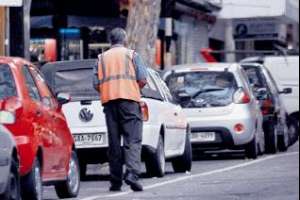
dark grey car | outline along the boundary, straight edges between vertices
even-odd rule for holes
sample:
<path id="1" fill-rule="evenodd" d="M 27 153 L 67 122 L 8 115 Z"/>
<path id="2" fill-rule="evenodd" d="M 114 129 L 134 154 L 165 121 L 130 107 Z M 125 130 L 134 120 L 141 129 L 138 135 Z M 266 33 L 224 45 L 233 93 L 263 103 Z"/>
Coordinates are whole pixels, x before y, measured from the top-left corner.
<path id="1" fill-rule="evenodd" d="M 14 119 L 11 113 L 0 111 L 0 200 L 20 200 L 20 195 L 19 174 L 18 157 L 16 145 L 11 133 L 2 125 L 5 124 L 13 123 Z"/>

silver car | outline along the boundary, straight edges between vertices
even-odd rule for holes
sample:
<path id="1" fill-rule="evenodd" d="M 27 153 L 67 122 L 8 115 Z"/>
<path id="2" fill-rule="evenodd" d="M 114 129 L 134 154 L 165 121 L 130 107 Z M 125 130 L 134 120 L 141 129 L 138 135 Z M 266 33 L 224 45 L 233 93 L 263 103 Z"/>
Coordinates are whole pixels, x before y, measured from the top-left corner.
<path id="1" fill-rule="evenodd" d="M 263 118 L 258 101 L 256 99 L 244 72 L 240 65 L 236 64 L 196 64 L 194 65 L 175 66 L 170 70 L 164 72 L 163 77 L 170 89 L 176 101 L 183 107 L 192 130 L 192 142 L 194 150 L 199 150 L 204 151 L 229 149 L 238 150 L 245 150 L 247 157 L 256 159 L 259 154 L 264 152 L 264 143 Z"/>
<path id="2" fill-rule="evenodd" d="M 16 146 L 13 138 L 11 134 L 2 124 L 6 124 L 13 123 L 14 120 L 12 114 L 8 113 L 9 112 L 0 111 L 0 200 L 20 200 L 20 192 L 19 177 L 18 156 Z"/>

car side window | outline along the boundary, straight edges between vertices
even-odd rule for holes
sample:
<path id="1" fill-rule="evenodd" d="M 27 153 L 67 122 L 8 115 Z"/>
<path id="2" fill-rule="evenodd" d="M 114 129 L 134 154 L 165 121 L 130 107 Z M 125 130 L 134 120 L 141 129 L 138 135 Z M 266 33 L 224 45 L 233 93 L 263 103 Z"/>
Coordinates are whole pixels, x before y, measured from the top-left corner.
<path id="1" fill-rule="evenodd" d="M 45 80 L 41 74 L 40 72 L 33 68 L 30 68 L 30 70 L 34 77 L 37 83 L 37 85 L 42 96 L 42 101 L 45 106 L 50 107 L 55 107 L 55 103 L 53 94 L 52 93 L 47 85 Z"/>
<path id="2" fill-rule="evenodd" d="M 0 65 L 0 100 L 15 96 L 17 96 L 17 92 L 14 77 L 13 79 L 13 75 L 9 67 L 10 66 L 4 65 Z"/>
<path id="3" fill-rule="evenodd" d="M 29 95 L 32 99 L 37 101 L 41 101 L 41 96 L 40 94 L 37 86 L 32 75 L 29 70 L 29 66 L 24 66 L 23 69 L 23 73 L 25 78 L 26 84 L 29 94 Z"/>
<path id="4" fill-rule="evenodd" d="M 156 80 L 159 87 L 160 87 L 161 91 L 165 97 L 165 99 L 169 102 L 174 103 L 174 100 L 172 95 L 168 87 L 164 81 L 160 78 L 159 74 L 155 73 L 155 80 Z"/>

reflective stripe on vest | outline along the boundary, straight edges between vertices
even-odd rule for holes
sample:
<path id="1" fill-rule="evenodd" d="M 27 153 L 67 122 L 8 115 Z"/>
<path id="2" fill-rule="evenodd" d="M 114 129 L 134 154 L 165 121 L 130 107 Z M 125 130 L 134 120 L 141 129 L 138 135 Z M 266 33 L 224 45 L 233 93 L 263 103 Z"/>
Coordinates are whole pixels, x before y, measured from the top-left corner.
<path id="1" fill-rule="evenodd" d="M 100 57 L 101 62 L 103 78 L 102 80 L 99 80 L 99 83 L 102 84 L 106 82 L 117 80 L 123 79 L 124 80 L 132 80 L 136 81 L 137 80 L 136 76 L 134 76 L 130 75 L 130 63 L 128 63 L 132 60 L 130 54 L 128 50 L 127 53 L 125 57 L 125 74 L 121 74 L 114 76 L 106 76 L 106 66 L 104 60 L 104 55 L 101 55 L 101 59 Z"/>

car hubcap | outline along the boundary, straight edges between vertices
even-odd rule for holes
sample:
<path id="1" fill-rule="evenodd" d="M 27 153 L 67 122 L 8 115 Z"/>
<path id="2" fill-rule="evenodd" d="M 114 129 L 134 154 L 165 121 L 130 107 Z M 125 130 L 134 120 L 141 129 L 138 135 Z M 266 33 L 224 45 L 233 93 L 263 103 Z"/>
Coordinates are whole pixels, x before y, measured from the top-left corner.
<path id="1" fill-rule="evenodd" d="M 80 180 L 79 176 L 78 167 L 75 160 L 73 159 L 71 159 L 70 164 L 68 176 L 68 182 L 69 186 L 73 193 L 75 193 L 77 191 L 79 184 L 79 178 Z"/>
<path id="2" fill-rule="evenodd" d="M 42 188 L 41 173 L 40 168 L 41 167 L 37 166 L 35 168 L 35 180 L 36 188 L 35 186 L 37 197 L 40 200 L 42 200 Z"/>

